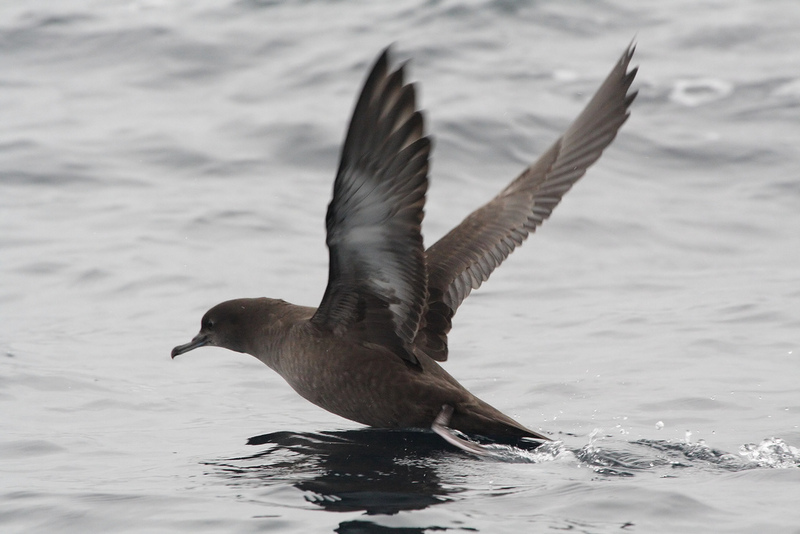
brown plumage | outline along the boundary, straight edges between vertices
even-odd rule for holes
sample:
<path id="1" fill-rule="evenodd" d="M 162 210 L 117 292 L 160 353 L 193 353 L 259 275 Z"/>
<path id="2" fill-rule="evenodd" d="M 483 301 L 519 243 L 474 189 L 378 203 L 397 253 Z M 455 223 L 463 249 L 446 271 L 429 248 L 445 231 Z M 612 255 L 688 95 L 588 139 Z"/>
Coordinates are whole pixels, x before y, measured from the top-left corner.
<path id="1" fill-rule="evenodd" d="M 515 248 L 548 217 L 564 195 L 610 143 L 625 120 L 636 93 L 628 93 L 637 69 L 628 70 L 634 47 L 628 49 L 580 115 L 546 153 L 500 193 L 425 251 L 420 230 L 428 181 L 430 141 L 425 135 L 423 118 L 416 106 L 414 86 L 404 82 L 403 66 L 391 71 L 387 49 L 379 56 L 358 99 L 345 141 L 326 219 L 330 263 L 328 284 L 319 308 L 303 307 L 268 298 L 228 300 L 214 307 L 203 316 L 200 332 L 190 343 L 173 348 L 172 357 L 204 345 L 219 346 L 255 356 L 278 373 L 304 398 L 331 412 L 366 425 L 389 428 L 429 428 L 445 405 L 454 408 L 449 426 L 462 431 L 492 437 L 549 439 L 518 423 L 468 392 L 436 362 L 448 359 L 447 336 L 456 310 L 472 289 L 477 289 Z"/>

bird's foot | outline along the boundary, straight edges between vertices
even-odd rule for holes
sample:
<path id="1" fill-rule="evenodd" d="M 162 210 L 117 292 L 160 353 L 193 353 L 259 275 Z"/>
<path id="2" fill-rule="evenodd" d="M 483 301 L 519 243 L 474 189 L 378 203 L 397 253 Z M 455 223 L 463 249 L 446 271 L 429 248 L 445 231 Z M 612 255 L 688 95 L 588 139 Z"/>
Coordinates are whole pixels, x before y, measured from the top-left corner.
<path id="1" fill-rule="evenodd" d="M 452 429 L 447 426 L 451 419 L 454 409 L 451 405 L 443 405 L 441 411 L 437 416 L 431 427 L 433 431 L 439 435 L 448 442 L 462 450 L 481 457 L 492 456 L 491 452 L 481 445 L 477 443 L 471 442 L 457 435 Z"/>

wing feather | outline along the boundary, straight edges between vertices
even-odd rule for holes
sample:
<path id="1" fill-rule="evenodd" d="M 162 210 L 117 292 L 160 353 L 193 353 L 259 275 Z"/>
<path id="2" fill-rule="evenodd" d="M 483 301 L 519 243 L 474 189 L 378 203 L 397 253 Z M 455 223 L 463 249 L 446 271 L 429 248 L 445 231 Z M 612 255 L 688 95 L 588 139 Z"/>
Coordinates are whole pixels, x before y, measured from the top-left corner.
<path id="1" fill-rule="evenodd" d="M 419 366 L 413 347 L 427 297 L 424 249 L 420 229 L 428 180 L 430 141 L 424 134 L 424 120 L 416 106 L 414 85 L 405 84 L 402 66 L 393 71 L 389 70 L 389 49 L 380 55 L 366 81 L 356 105 L 343 147 L 332 198 L 326 217 L 327 240 L 330 258 L 328 284 L 321 303 L 311 321 L 316 326 L 340 336 L 348 336 L 367 346 L 384 348 L 413 366 Z"/>
<path id="2" fill-rule="evenodd" d="M 432 357 L 440 361 L 447 360 L 447 338 L 453 316 L 460 305 L 473 289 L 477 289 L 506 258 L 518 246 L 550 215 L 563 196 L 597 159 L 614 138 L 629 114 L 628 109 L 637 93 L 628 93 L 637 69 L 627 70 L 635 48 L 632 44 L 623 55 L 585 108 L 563 135 L 534 163 L 492 200 L 474 212 L 426 251 L 429 301 L 416 344 Z"/>

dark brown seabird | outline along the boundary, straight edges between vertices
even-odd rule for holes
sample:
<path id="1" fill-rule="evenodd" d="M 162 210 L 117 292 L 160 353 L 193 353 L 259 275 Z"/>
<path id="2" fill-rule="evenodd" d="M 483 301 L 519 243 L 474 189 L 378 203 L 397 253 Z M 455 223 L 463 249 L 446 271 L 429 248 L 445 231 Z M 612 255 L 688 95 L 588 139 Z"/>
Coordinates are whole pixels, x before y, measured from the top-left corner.
<path id="1" fill-rule="evenodd" d="M 431 142 L 424 132 L 423 117 L 416 105 L 414 85 L 404 82 L 403 66 L 390 70 L 388 48 L 378 57 L 357 101 L 343 147 L 326 220 L 330 264 L 328 285 L 318 308 L 298 306 L 272 298 L 233 299 L 214 306 L 202 318 L 200 332 L 189 343 L 173 348 L 172 358 L 201 346 L 217 346 L 253 355 L 282 376 L 305 399 L 333 413 L 366 425 L 384 428 L 441 428 L 442 423 L 466 433 L 498 438 L 550 439 L 520 424 L 470 393 L 438 364 L 448 358 L 447 336 L 456 310 L 473 289 L 477 289 L 503 260 L 547 218 L 566 192 L 600 156 L 626 120 L 636 92 L 628 93 L 637 69 L 627 70 L 635 48 L 630 46 L 579 116 L 546 152 L 496 196 L 426 250 L 420 230 L 427 187 Z"/>

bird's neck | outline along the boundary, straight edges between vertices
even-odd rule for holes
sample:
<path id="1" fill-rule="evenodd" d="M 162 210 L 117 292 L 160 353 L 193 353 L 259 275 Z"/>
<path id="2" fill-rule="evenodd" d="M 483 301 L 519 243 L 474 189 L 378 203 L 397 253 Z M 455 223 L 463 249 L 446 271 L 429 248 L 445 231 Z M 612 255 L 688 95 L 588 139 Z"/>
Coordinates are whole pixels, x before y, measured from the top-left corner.
<path id="1" fill-rule="evenodd" d="M 285 360 L 291 357 L 293 345 L 297 342 L 315 309 L 291 304 L 281 300 L 263 298 L 257 299 L 258 311 L 253 314 L 254 322 L 249 329 L 245 341 L 245 352 L 255 357 L 280 374 L 284 374 Z"/>

